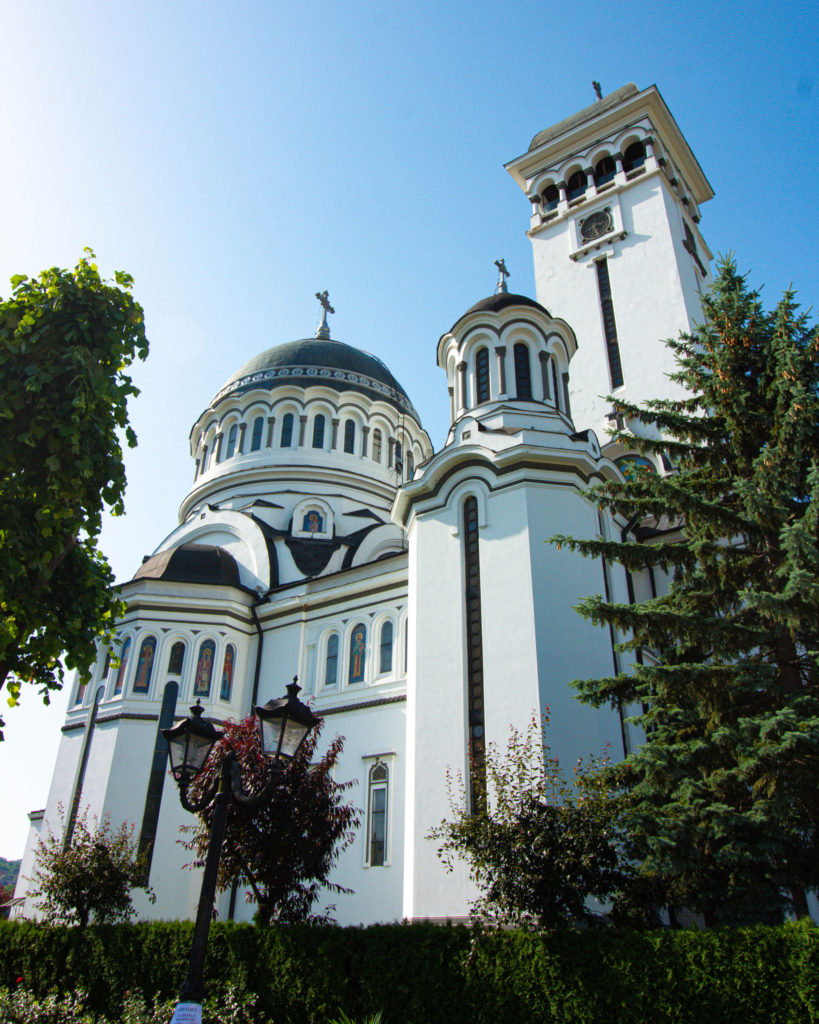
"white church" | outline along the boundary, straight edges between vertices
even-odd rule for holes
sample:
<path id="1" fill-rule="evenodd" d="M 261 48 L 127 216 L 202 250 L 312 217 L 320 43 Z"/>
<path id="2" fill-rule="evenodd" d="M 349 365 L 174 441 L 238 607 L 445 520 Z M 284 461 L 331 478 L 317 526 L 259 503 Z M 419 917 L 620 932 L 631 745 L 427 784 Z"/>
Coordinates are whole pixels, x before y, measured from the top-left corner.
<path id="1" fill-rule="evenodd" d="M 528 200 L 537 298 L 508 293 L 502 260 L 497 292 L 477 302 L 441 333 L 435 353 L 452 415 L 445 446 L 435 452 L 409 396 L 378 357 L 332 337 L 327 293 L 316 337 L 280 343 L 250 359 L 217 391 L 189 433 L 194 481 L 181 503 L 178 523 L 120 592 L 127 605 L 114 652 L 101 650 L 88 686 L 74 686 L 46 808 L 34 813 L 16 896 L 24 898 L 39 835 L 60 827 L 58 807 L 136 824 L 142 848 L 150 848 L 155 906 L 136 896 L 141 917 L 183 918 L 195 915 L 201 876 L 188 869 L 178 830 L 193 819 L 181 806 L 161 733 L 198 699 L 214 722 L 243 719 L 254 705 L 280 696 L 295 673 L 315 713 L 325 718 L 324 738 L 346 737 L 337 778 L 358 780 L 351 797 L 364 812 L 357 838 L 340 860 L 335 879 L 355 893 L 331 898 L 340 924 L 466 917 L 473 892 L 466 870 L 446 875 L 426 834 L 450 813 L 446 772 L 469 779 L 469 747 L 505 746 L 512 726 L 522 729 L 549 706 L 552 751 L 566 764 L 607 745 L 619 758 L 640 740 L 616 710 L 592 710 L 576 701 L 569 682 L 621 668 L 615 634 L 588 624 L 573 609 L 582 597 L 600 592 L 622 601 L 645 599 L 658 582 L 558 549 L 548 541 L 555 534 L 619 537 L 626 523 L 601 515 L 585 496 L 589 485 L 636 469 L 663 473 L 670 468 L 608 442 L 612 393 L 634 402 L 673 395 L 671 357 L 661 340 L 693 327 L 710 280 L 710 252 L 700 232 L 700 206 L 714 193 L 657 88 L 627 85 L 535 136 L 525 153 L 505 166 Z M 256 908 L 221 893 L 219 918 L 251 919 Z M 16 912 L 35 917 L 33 901 L 26 897 Z"/>

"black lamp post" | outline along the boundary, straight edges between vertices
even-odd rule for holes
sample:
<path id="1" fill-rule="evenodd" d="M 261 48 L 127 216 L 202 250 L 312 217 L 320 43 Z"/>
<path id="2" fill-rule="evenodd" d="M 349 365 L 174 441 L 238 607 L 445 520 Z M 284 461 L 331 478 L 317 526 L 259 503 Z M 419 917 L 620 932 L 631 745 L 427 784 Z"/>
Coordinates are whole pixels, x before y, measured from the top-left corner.
<path id="1" fill-rule="evenodd" d="M 247 806 L 258 806 L 270 799 L 282 768 L 293 759 L 312 729 L 320 721 L 297 697 L 300 688 L 295 677 L 287 689 L 287 696 L 255 708 L 260 727 L 262 751 L 271 767 L 270 775 L 263 789 L 255 795 L 247 795 L 242 788 L 240 769 L 232 751 L 227 751 L 221 763 L 218 781 L 197 800 L 191 801 L 188 795 L 189 786 L 202 770 L 215 743 L 225 735 L 202 717 L 203 709 L 199 701 L 191 709 L 191 715 L 162 732 L 168 742 L 171 771 L 179 787 L 181 804 L 195 814 L 212 804 L 213 811 L 203 877 L 187 974 L 180 989 L 179 1001 L 170 1024 L 201 1023 L 201 1004 L 204 990 L 203 971 L 228 807 L 230 801 Z"/>

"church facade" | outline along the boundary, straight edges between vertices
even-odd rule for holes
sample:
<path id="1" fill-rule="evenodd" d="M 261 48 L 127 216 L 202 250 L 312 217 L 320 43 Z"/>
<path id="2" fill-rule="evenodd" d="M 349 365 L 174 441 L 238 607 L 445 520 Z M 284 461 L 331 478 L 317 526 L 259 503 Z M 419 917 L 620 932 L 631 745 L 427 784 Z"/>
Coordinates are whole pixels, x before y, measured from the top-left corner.
<path id="1" fill-rule="evenodd" d="M 437 358 L 450 402 L 451 426 L 444 447 L 435 452 L 409 397 L 380 359 L 330 336 L 328 295 L 316 337 L 278 344 L 248 361 L 219 390 L 191 429 L 194 482 L 181 504 L 178 523 L 121 591 L 127 606 L 114 651 L 101 650 L 89 684 L 74 687 L 46 809 L 34 814 L 17 895 L 24 897 L 39 834 L 59 828 L 61 804 L 70 827 L 80 812 L 136 823 L 158 901 L 137 903 L 143 917 L 185 918 L 194 915 L 200 882 L 179 842 L 179 827 L 192 821 L 179 802 L 161 732 L 199 699 L 212 720 L 242 719 L 254 705 L 279 696 L 294 673 L 325 726 L 324 738 L 346 737 L 337 777 L 357 780 L 351 796 L 363 812 L 361 829 L 339 864 L 335 879 L 354 893 L 333 898 L 340 923 L 466 917 L 473 892 L 465 870 L 446 875 L 427 832 L 450 813 L 447 773 L 469 782 L 469 752 L 499 744 L 549 708 L 552 751 L 566 764 L 606 746 L 619 757 L 640 740 L 619 712 L 582 707 L 573 697 L 570 680 L 620 668 L 615 636 L 582 620 L 573 607 L 587 594 L 605 593 L 624 601 L 646 597 L 659 581 L 626 577 L 622 569 L 558 550 L 548 540 L 555 534 L 618 537 L 626 524 L 599 513 L 585 495 L 593 483 L 637 470 L 664 473 L 670 468 L 608 443 L 609 393 L 634 401 L 669 395 L 670 357 L 660 340 L 692 327 L 710 277 L 710 253 L 699 231 L 700 207 L 714 193 L 655 86 L 640 91 L 631 83 L 536 136 L 526 152 L 506 167 L 529 201 L 537 298 L 508 293 L 501 260 L 498 292 L 473 305 L 438 339 Z M 218 914 L 250 920 L 255 907 L 222 894 Z M 17 912 L 33 917 L 37 909 L 27 897 Z"/>

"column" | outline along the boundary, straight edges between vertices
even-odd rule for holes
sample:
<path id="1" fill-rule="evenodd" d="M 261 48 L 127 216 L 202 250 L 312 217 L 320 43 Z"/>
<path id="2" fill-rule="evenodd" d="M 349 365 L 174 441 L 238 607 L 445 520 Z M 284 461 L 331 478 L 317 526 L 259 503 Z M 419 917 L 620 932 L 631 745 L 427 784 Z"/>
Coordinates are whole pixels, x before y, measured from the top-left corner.
<path id="1" fill-rule="evenodd" d="M 239 425 L 239 435 L 237 449 L 237 454 L 243 454 L 244 448 L 244 440 L 247 426 L 244 422 Z"/>
<path id="2" fill-rule="evenodd" d="M 300 425 L 298 446 L 303 448 L 305 441 L 305 437 L 307 417 L 306 415 L 300 415 L 299 418 Z"/>
<path id="3" fill-rule="evenodd" d="M 505 363 L 506 351 L 506 346 L 499 346 L 494 349 L 497 357 L 497 367 L 499 387 L 499 391 L 498 398 L 507 398 L 506 369 Z"/>
<path id="4" fill-rule="evenodd" d="M 272 447 L 273 441 L 275 418 L 274 416 L 267 416 L 267 424 L 268 428 L 266 445 L 268 448 Z"/>

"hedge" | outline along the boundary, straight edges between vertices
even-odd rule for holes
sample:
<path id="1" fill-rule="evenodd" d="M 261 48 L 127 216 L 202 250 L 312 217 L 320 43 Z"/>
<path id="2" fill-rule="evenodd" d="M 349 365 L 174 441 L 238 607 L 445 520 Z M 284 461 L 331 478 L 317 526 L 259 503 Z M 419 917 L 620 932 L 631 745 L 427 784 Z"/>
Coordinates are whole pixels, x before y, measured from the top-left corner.
<path id="1" fill-rule="evenodd" d="M 218 993 L 231 984 L 258 995 L 263 1017 L 277 1024 L 321 1024 L 343 1012 L 356 1020 L 382 1010 L 384 1024 L 630 1024 L 805 1024 L 819 1020 L 819 930 L 807 923 L 760 928 L 650 932 L 568 931 L 542 935 L 512 931 L 478 934 L 466 928 L 419 924 L 352 928 L 301 926 L 262 928 L 219 922 L 212 927 L 206 971 L 208 993 Z M 92 1009 L 114 1018 L 126 991 L 172 999 L 185 972 L 193 925 L 177 922 L 91 927 L 85 931 L 23 922 L 0 922 L 0 987 L 21 984 L 38 996 L 86 989 Z"/>

